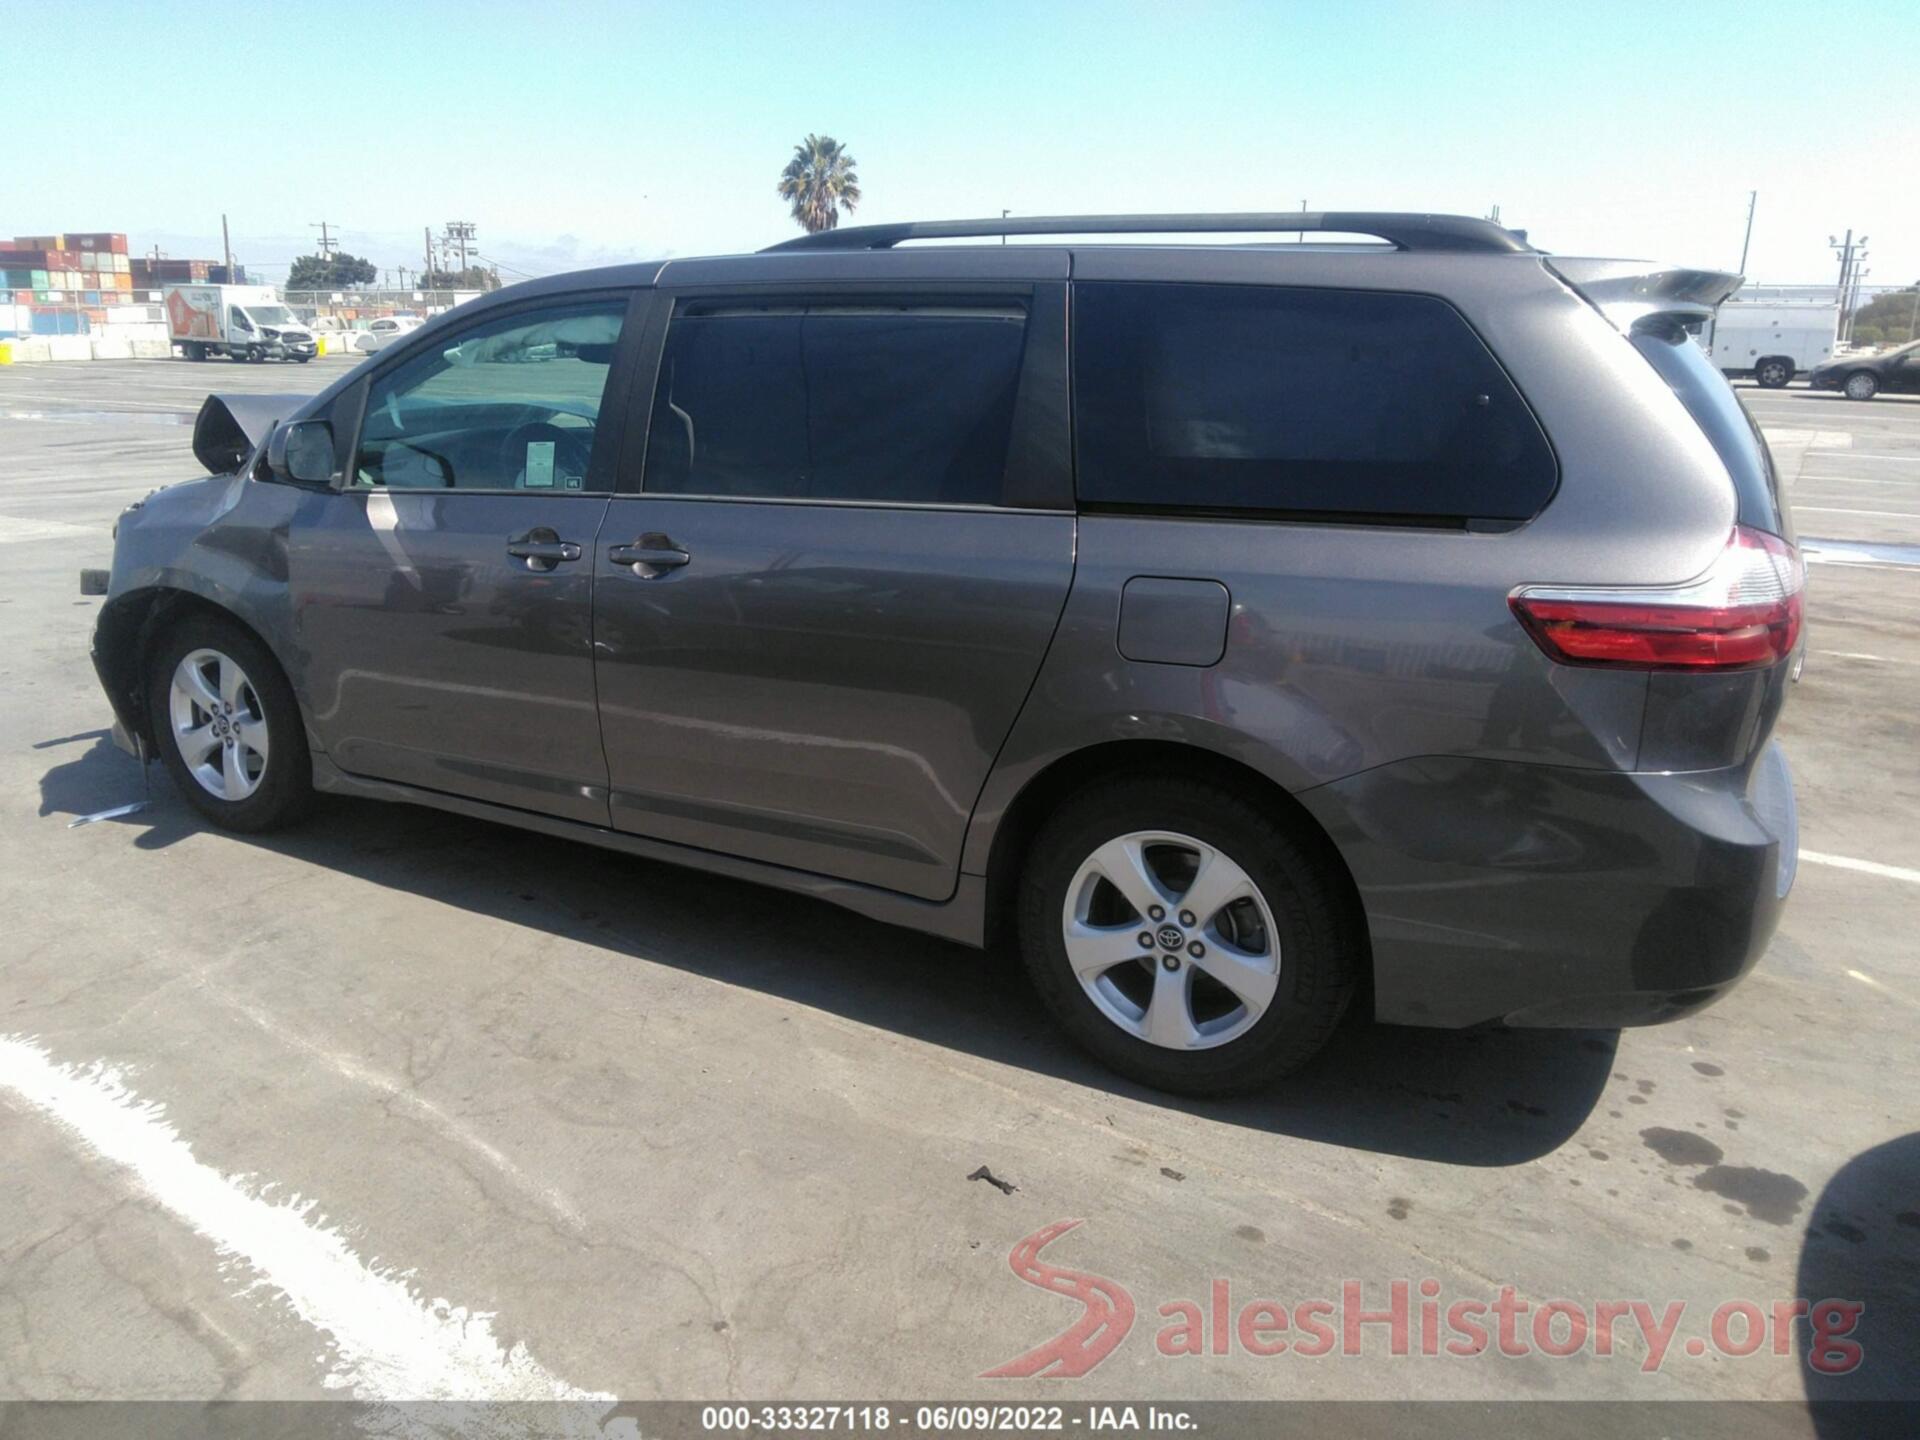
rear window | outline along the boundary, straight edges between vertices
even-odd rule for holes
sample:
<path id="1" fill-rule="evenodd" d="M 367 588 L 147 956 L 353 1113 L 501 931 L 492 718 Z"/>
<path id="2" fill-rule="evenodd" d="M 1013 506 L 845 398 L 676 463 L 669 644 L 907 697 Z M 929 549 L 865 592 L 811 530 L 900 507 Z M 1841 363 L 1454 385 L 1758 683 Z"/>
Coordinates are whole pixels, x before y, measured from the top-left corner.
<path id="1" fill-rule="evenodd" d="M 1086 506 L 1433 524 L 1525 521 L 1544 507 L 1558 480 L 1553 454 L 1529 409 L 1485 346 L 1452 306 L 1431 297 L 1393 293 L 1231 286 L 1086 282 L 1074 286 L 1075 417 L 1079 498 Z"/>
<path id="2" fill-rule="evenodd" d="M 1785 536 L 1774 468 L 1764 437 L 1722 374 L 1672 317 L 1657 317 L 1634 326 L 1630 336 L 1632 343 L 1669 385 L 1712 444 L 1729 473 L 1738 495 L 1738 523 Z"/>

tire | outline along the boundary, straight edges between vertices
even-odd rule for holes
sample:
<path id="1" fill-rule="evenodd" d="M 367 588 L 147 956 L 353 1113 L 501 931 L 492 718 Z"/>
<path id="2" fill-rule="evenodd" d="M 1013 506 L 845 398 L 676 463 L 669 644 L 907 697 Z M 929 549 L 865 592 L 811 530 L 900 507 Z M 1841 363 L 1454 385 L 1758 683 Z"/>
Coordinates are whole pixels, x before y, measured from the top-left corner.
<path id="1" fill-rule="evenodd" d="M 1072 1038 L 1113 1070 L 1150 1087 L 1187 1095 L 1220 1095 L 1261 1088 L 1304 1065 L 1328 1042 L 1352 996 L 1364 954 L 1364 934 L 1329 861 L 1259 806 L 1219 782 L 1155 777 L 1126 777 L 1088 786 L 1060 805 L 1034 838 L 1020 882 L 1016 926 L 1022 955 L 1039 995 Z M 1241 897 L 1206 914 L 1187 912 L 1180 902 L 1206 890 Z M 1109 877 L 1133 867 L 1125 881 L 1147 905 L 1128 900 Z"/>
<path id="2" fill-rule="evenodd" d="M 1869 371 L 1857 371 L 1848 376 L 1843 386 L 1843 392 L 1847 398 L 1858 401 L 1871 400 L 1878 393 L 1879 385 L 1878 377 Z"/>
<path id="3" fill-rule="evenodd" d="M 311 762 L 297 701 L 278 665 L 265 646 L 235 621 L 195 614 L 168 631 L 154 648 L 147 686 L 148 711 L 159 755 L 186 800 L 219 827 L 252 834 L 278 828 L 301 818 L 313 801 Z M 196 697 L 187 671 L 196 672 L 206 704 Z M 183 734 L 200 738 L 201 744 L 183 743 Z"/>
<path id="4" fill-rule="evenodd" d="M 185 346 L 186 357 L 192 361 L 203 361 L 207 358 L 206 347 L 198 343 L 190 343 Z"/>
<path id="5" fill-rule="evenodd" d="M 1769 357 L 1761 360 L 1755 368 L 1755 380 L 1761 388 L 1784 388 L 1794 376 L 1795 368 L 1789 359 L 1778 357 Z"/>
<path id="6" fill-rule="evenodd" d="M 309 362 L 314 357 L 305 355 L 300 355 L 292 357 L 299 363 L 304 364 Z"/>

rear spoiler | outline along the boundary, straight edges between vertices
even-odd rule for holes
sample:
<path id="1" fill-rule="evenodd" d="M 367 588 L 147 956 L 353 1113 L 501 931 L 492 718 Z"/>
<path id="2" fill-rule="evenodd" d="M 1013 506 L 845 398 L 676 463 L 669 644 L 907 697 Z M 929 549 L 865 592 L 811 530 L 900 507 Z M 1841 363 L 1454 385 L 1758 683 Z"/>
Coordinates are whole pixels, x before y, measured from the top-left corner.
<path id="1" fill-rule="evenodd" d="M 291 416 L 308 403 L 311 395 L 263 394 L 210 394 L 203 404 L 195 421 L 192 444 L 194 454 L 211 474 L 228 475 L 240 469 L 281 419 Z"/>
<path id="2" fill-rule="evenodd" d="M 1744 282 L 1744 276 L 1728 272 L 1661 266 L 1645 261 L 1597 259 L 1556 256 L 1544 260 L 1550 270 L 1624 333 L 1651 317 L 1669 317 L 1690 330 L 1697 330 Z"/>

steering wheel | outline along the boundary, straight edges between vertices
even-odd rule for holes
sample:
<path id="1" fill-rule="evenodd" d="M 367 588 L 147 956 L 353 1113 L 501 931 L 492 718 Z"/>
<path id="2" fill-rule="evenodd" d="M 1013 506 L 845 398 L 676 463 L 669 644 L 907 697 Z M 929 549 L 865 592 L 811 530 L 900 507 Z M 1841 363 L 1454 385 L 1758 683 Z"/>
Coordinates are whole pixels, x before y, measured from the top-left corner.
<path id="1" fill-rule="evenodd" d="M 500 474 L 511 478 L 507 483 L 514 489 L 580 490 L 584 488 L 590 459 L 593 430 L 589 428 L 564 428 L 545 421 L 530 421 L 516 426 L 504 437 L 500 452 Z M 526 474 L 528 446 L 544 442 L 553 445 L 552 486 L 528 486 Z"/>

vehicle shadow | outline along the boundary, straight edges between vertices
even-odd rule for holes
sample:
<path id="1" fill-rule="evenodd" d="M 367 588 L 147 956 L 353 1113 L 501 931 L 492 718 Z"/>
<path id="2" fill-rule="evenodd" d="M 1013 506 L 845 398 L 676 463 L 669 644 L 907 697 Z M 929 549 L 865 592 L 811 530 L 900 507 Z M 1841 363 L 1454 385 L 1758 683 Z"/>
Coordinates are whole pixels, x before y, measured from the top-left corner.
<path id="1" fill-rule="evenodd" d="M 1824 1438 L 1920 1434 L 1920 1216 L 1920 1132 L 1914 1132 L 1858 1154 L 1835 1174 L 1809 1212 L 1799 1260 L 1795 1295 L 1810 1302 L 1810 1316 L 1797 1327 L 1806 1393 L 1817 1433 Z"/>
<path id="2" fill-rule="evenodd" d="M 1071 1046 L 1048 1020 L 1016 957 L 1006 951 L 981 952 L 865 919 L 818 901 L 567 841 L 541 840 L 536 853 L 524 831 L 417 807 L 323 797 L 309 821 L 294 830 L 262 837 L 213 832 L 154 765 L 151 809 L 105 823 L 130 833 L 137 849 L 159 849 L 205 832 L 449 905 L 535 927 L 648 964 L 664 965 L 742 986 L 939 1046 L 1221 1122 L 1335 1145 L 1466 1166 L 1514 1166 L 1559 1148 L 1593 1110 L 1612 1071 L 1617 1031 L 1425 1031 L 1350 1020 L 1322 1058 L 1270 1094 L 1221 1101 L 1190 1101 L 1127 1084 Z M 140 767 L 103 737 L 79 736 L 93 746 L 49 769 L 41 780 L 41 816 L 77 818 L 141 797 Z"/>

